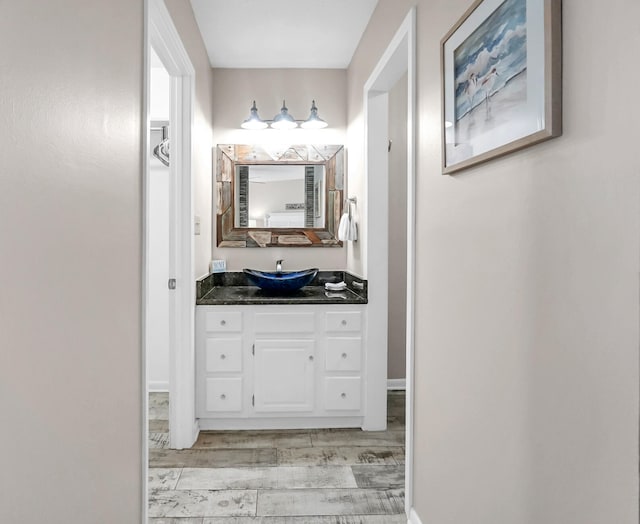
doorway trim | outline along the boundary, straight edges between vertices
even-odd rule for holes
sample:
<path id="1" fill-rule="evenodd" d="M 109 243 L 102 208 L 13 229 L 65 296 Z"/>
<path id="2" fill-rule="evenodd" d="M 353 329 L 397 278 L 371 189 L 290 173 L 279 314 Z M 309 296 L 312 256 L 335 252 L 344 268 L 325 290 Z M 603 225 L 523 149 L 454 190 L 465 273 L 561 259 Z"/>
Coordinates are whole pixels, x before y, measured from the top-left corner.
<path id="1" fill-rule="evenodd" d="M 146 313 L 149 296 L 147 277 L 149 272 L 148 203 L 150 139 L 149 89 L 150 82 L 149 49 L 153 48 L 170 76 L 170 125 L 171 153 L 169 190 L 170 240 L 170 276 L 176 279 L 176 288 L 170 295 L 169 389 L 170 399 L 169 425 L 171 448 L 190 447 L 197 438 L 198 429 L 195 413 L 195 390 L 194 377 L 195 355 L 194 334 L 195 298 L 193 262 L 192 185 L 191 165 L 195 91 L 195 71 L 163 0 L 145 0 L 144 86 L 143 145 L 143 294 L 142 329 L 143 421 L 142 441 L 143 455 L 143 523 L 147 519 L 148 417 L 148 400 L 146 366 Z"/>
<path id="2" fill-rule="evenodd" d="M 407 167 L 407 258 L 406 347 L 406 419 L 405 510 L 411 522 L 420 522 L 413 508 L 414 406 L 415 256 L 416 233 L 415 228 L 415 202 L 416 152 L 415 146 L 416 124 L 416 8 L 412 7 L 392 39 L 364 86 L 365 158 L 365 179 L 367 230 L 376 234 L 367 234 L 367 253 L 364 269 L 368 279 L 370 300 L 369 306 L 368 341 L 387 341 L 388 290 L 388 225 L 389 215 L 388 192 L 388 160 L 387 155 L 388 133 L 388 92 L 405 72 L 408 76 Z"/>
<path id="3" fill-rule="evenodd" d="M 194 337 L 195 297 L 193 264 L 192 183 L 191 165 L 192 151 L 192 124 L 194 117 L 195 83 L 195 70 L 192 64 L 163 0 L 149 0 L 149 45 L 154 49 L 170 76 L 170 132 L 172 161 L 170 165 L 170 272 L 177 282 L 170 304 L 170 371 L 169 384 L 170 404 L 169 423 L 171 447 L 179 449 L 191 446 L 197 437 L 198 430 L 195 415 L 195 350 Z"/>

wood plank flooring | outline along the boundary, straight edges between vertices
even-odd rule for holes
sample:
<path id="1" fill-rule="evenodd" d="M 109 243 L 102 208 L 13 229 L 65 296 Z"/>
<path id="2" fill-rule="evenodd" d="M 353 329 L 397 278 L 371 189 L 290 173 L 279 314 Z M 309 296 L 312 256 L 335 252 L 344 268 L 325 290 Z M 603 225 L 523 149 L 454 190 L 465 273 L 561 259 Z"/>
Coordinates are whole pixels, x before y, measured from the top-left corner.
<path id="1" fill-rule="evenodd" d="M 149 524 L 407 524 L 404 512 L 404 476 L 405 396 L 403 390 L 388 393 L 388 430 L 379 432 L 365 432 L 354 429 L 331 429 L 264 431 L 202 431 L 193 448 L 186 450 L 168 450 L 168 394 L 151 392 L 149 406 Z"/>

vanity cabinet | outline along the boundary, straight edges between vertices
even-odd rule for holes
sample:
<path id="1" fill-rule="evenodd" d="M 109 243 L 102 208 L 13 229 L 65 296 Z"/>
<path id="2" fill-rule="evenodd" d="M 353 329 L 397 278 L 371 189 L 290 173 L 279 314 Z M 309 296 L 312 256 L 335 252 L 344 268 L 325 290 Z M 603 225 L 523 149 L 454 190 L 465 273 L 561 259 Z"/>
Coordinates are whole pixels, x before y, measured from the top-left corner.
<path id="1" fill-rule="evenodd" d="M 275 429 L 321 427 L 359 427 L 363 426 L 366 375 L 364 371 L 366 359 L 364 338 L 366 319 L 366 305 L 319 305 L 285 305 L 197 306 L 196 311 L 196 409 L 201 429 Z"/>

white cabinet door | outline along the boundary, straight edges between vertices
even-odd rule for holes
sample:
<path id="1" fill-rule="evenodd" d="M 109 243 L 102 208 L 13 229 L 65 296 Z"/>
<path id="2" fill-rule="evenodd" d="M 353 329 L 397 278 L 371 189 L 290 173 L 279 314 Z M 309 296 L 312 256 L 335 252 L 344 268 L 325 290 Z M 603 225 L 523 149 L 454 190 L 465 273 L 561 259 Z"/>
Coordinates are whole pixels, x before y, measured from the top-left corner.
<path id="1" fill-rule="evenodd" d="M 301 412 L 312 411 L 314 406 L 314 381 L 315 369 L 314 340 L 305 339 L 299 340 L 288 339 L 284 340 L 256 340 L 255 345 L 254 380 L 255 412 Z"/>

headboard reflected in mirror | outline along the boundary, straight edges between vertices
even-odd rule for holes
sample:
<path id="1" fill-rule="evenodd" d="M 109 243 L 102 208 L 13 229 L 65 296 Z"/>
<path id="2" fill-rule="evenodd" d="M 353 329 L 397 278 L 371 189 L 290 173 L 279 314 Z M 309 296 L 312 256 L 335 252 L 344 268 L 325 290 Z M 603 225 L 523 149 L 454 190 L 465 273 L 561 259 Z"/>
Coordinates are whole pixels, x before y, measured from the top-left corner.
<path id="1" fill-rule="evenodd" d="M 344 147 L 340 145 L 294 145 L 282 146 L 219 144 L 216 149 L 215 175 L 216 221 L 217 247 L 341 247 L 343 243 L 336 238 L 343 205 L 344 174 L 345 168 Z"/>

